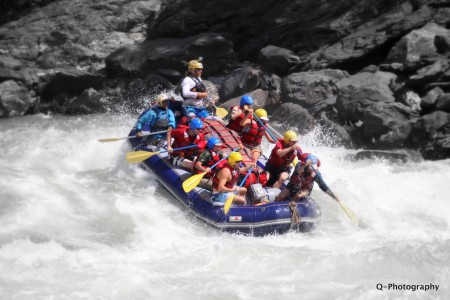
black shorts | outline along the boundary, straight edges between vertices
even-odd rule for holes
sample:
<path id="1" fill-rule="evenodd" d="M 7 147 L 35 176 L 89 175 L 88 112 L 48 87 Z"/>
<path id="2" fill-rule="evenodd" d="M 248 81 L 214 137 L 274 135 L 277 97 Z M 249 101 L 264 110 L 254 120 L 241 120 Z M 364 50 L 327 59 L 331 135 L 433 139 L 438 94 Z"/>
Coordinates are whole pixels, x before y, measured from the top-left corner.
<path id="1" fill-rule="evenodd" d="M 291 171 L 292 166 L 286 167 L 278 167 L 280 168 L 275 167 L 269 163 L 266 163 L 265 169 L 264 170 L 270 173 L 270 177 L 267 183 L 267 186 L 270 187 L 277 181 L 281 173 L 286 172 L 289 174 Z"/>
<path id="2" fill-rule="evenodd" d="M 294 198 L 295 194 L 301 190 L 300 187 L 296 186 L 297 185 L 291 184 L 290 181 L 286 187 L 288 190 L 290 194 L 290 197 L 291 199 Z"/>

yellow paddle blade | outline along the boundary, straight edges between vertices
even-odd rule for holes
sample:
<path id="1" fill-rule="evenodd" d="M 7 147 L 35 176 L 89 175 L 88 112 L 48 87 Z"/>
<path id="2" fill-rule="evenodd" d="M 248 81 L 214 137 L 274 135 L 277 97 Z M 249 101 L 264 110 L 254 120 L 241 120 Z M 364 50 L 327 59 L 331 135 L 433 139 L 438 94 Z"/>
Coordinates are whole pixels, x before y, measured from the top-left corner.
<path id="1" fill-rule="evenodd" d="M 128 163 L 136 163 L 141 162 L 149 158 L 154 155 L 160 153 L 158 152 L 154 152 L 140 151 L 136 151 L 134 152 L 128 152 L 126 155 L 126 159 Z"/>
<path id="2" fill-rule="evenodd" d="M 349 218 L 357 225 L 359 225 L 359 219 L 353 211 L 345 204 L 341 201 L 338 201 L 341 207 Z"/>
<path id="3" fill-rule="evenodd" d="M 235 192 L 234 194 L 227 199 L 224 205 L 224 211 L 225 215 L 227 214 L 233 202 L 234 198 L 236 194 Z"/>
<path id="4" fill-rule="evenodd" d="M 228 111 L 225 109 L 220 107 L 216 107 L 216 111 L 215 111 L 217 116 L 220 118 L 223 118 L 228 115 Z"/>
<path id="5" fill-rule="evenodd" d="M 102 139 L 98 139 L 98 141 L 102 143 L 107 142 L 114 142 L 122 139 L 120 138 L 104 138 Z"/>
<path id="6" fill-rule="evenodd" d="M 187 193 L 194 189 L 200 182 L 206 173 L 207 172 L 202 172 L 204 173 L 197 174 L 192 176 L 185 180 L 182 184 L 183 190 Z"/>

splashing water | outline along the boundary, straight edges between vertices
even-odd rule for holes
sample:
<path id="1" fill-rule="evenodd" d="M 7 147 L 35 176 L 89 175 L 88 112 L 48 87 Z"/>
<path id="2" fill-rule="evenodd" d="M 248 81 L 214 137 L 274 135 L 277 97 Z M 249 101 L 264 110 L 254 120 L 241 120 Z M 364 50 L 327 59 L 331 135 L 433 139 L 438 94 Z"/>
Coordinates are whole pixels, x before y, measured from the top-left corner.
<path id="1" fill-rule="evenodd" d="M 384 160 L 369 159 L 353 161 L 347 159 L 355 150 L 328 147 L 317 141 L 321 135 L 314 133 L 301 138 L 303 151 L 315 153 L 322 161 L 321 172 L 331 189 L 369 226 L 365 229 L 355 228 L 334 200 L 315 188 L 313 196 L 322 208 L 322 222 L 314 232 L 306 234 L 294 233 L 259 238 L 221 233 L 196 220 L 185 210 L 158 183 L 153 175 L 134 165 L 127 165 L 124 158 L 129 149 L 126 142 L 98 143 L 99 138 L 126 136 L 136 120 L 134 115 L 96 115 L 73 117 L 36 115 L 20 118 L 0 120 L 1 157 L 0 162 L 0 299 L 289 299 L 446 299 L 450 277 L 450 207 L 448 203 L 450 170 L 450 161 L 395 163 Z M 377 290 L 377 284 L 390 284 L 440 284 L 439 291 Z M 270 154 L 271 145 L 264 143 L 264 154 Z"/>

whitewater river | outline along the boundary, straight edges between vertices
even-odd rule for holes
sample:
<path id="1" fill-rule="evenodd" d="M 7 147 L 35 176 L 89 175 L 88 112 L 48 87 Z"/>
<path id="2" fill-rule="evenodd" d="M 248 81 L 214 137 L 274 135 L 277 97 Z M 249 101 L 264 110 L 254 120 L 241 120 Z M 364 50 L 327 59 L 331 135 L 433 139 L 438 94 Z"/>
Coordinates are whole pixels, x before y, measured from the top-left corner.
<path id="1" fill-rule="evenodd" d="M 136 117 L 128 115 L 100 115 L 77 117 L 35 115 L 26 117 L 0 120 L 0 299 L 297 299 L 449 299 L 450 263 L 450 161 L 393 163 L 383 160 L 368 160 L 352 161 L 348 157 L 356 151 L 327 147 L 317 143 L 318 135 L 311 134 L 301 140 L 302 150 L 315 153 L 322 162 L 321 170 L 325 180 L 336 194 L 369 226 L 365 229 L 356 228 L 336 203 L 316 187 L 313 194 L 322 208 L 322 222 L 316 230 L 307 234 L 294 233 L 259 238 L 225 234 L 209 228 L 186 212 L 157 182 L 152 175 L 135 166 L 128 165 L 124 158 L 129 148 L 124 141 L 103 144 L 95 141 L 100 138 L 126 136 Z M 428 285 L 431 290 L 413 290 L 413 285 Z M 265 154 L 269 154 L 270 146 L 264 145 Z"/>

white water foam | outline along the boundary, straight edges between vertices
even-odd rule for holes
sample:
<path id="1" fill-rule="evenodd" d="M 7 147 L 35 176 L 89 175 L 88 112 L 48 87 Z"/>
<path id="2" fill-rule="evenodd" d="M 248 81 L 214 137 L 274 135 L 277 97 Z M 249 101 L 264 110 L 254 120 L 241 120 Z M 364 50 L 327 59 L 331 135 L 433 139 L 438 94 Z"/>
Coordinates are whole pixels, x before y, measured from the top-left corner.
<path id="1" fill-rule="evenodd" d="M 329 147 L 317 142 L 314 135 L 302 137 L 301 144 L 304 151 L 315 153 L 322 161 L 321 172 L 330 187 L 367 225 L 366 229 L 355 228 L 336 202 L 316 188 L 312 194 L 322 208 L 323 219 L 316 231 L 307 234 L 291 233 L 260 238 L 225 234 L 209 228 L 186 212 L 157 182 L 152 174 L 125 162 L 124 156 L 129 149 L 126 142 L 98 143 L 98 138 L 126 136 L 136 120 L 132 116 L 104 115 L 73 117 L 37 115 L 0 121 L 1 158 L 0 163 L 0 299 L 7 299 L 336 299 L 445 299 L 449 292 L 450 266 L 449 241 L 450 207 L 448 203 L 450 170 L 450 161 L 397 163 L 371 159 L 352 161 L 347 158 L 356 151 Z M 376 284 L 440 284 L 439 291 L 413 291 L 376 290 Z M 264 143 L 264 151 L 267 155 L 272 147 Z"/>

